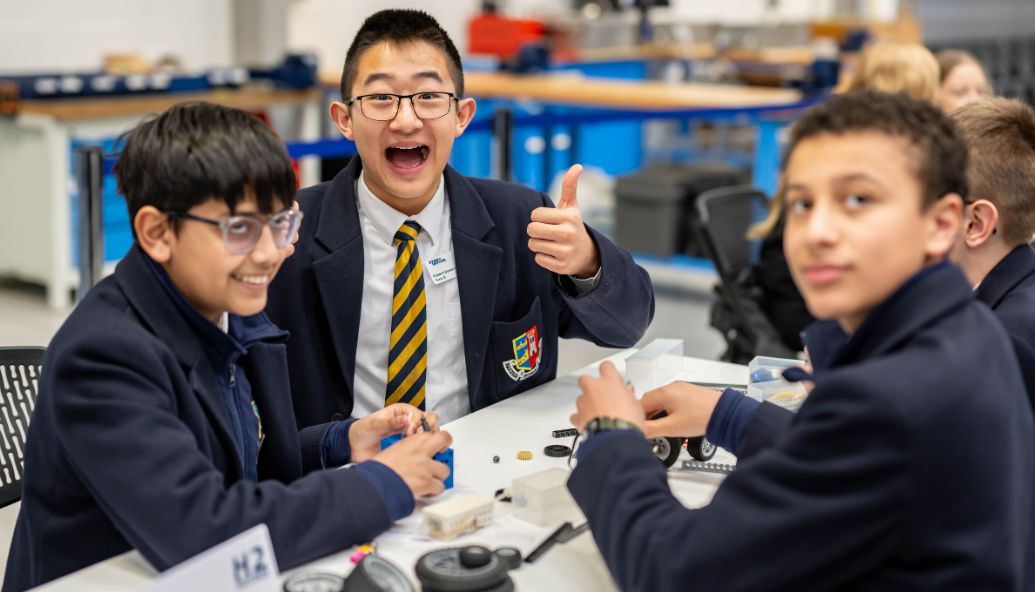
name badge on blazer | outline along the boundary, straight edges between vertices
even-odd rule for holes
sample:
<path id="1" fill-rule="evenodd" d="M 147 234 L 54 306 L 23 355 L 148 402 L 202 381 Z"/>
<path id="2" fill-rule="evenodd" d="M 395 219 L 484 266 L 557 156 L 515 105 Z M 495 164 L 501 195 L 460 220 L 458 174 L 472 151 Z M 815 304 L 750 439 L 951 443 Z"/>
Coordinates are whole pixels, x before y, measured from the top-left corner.
<path id="1" fill-rule="evenodd" d="M 426 263 L 429 272 L 433 283 L 437 285 L 456 278 L 456 270 L 452 253 L 435 255 L 428 259 Z"/>

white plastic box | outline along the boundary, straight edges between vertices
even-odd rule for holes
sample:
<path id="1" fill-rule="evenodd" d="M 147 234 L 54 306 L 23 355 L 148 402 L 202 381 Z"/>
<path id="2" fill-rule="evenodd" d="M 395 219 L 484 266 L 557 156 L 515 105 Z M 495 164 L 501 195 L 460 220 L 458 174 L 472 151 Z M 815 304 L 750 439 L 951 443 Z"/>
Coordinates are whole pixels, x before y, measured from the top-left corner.
<path id="1" fill-rule="evenodd" d="M 516 518 L 541 526 L 555 526 L 567 521 L 578 523 L 584 522 L 584 517 L 565 486 L 571 472 L 558 468 L 552 468 L 547 470 L 514 480 L 510 489 L 514 514 Z"/>
<path id="2" fill-rule="evenodd" d="M 446 540 L 451 539 L 490 524 L 493 518 L 493 500 L 474 494 L 459 494 L 447 500 L 425 507 L 422 512 L 422 523 L 424 531 L 431 537 Z"/>

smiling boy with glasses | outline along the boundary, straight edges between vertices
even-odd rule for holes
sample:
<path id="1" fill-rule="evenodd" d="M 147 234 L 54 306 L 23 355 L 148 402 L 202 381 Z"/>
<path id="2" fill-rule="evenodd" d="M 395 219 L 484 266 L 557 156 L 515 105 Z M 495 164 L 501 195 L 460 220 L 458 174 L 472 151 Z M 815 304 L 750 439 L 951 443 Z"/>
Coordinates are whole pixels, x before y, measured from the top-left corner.
<path id="1" fill-rule="evenodd" d="M 549 381 L 557 374 L 558 337 L 587 339 L 606 347 L 631 347 L 643 335 L 653 315 L 653 293 L 649 278 L 627 253 L 583 223 L 575 195 L 579 166 L 569 169 L 557 208 L 546 195 L 511 183 L 463 177 L 448 165 L 454 140 L 464 132 L 475 114 L 475 100 L 466 96 L 459 53 L 444 30 L 428 13 L 412 10 L 384 10 L 367 18 L 347 53 L 341 81 L 342 101 L 331 104 L 330 116 L 343 135 L 355 143 L 358 154 L 332 181 L 300 191 L 299 200 L 306 215 L 296 253 L 270 288 L 270 316 L 291 333 L 288 346 L 295 412 L 301 426 L 366 415 L 393 401 L 405 401 L 451 420 Z"/>
<path id="2" fill-rule="evenodd" d="M 158 569 L 167 568 L 262 522 L 268 527 L 279 565 L 285 569 L 374 537 L 413 509 L 415 497 L 441 493 L 448 468 L 431 457 L 451 443 L 448 433 L 417 430 L 423 416 L 408 405 L 389 406 L 358 421 L 318 425 L 299 433 L 292 410 L 284 348 L 285 334 L 264 315 L 267 287 L 290 252 L 302 214 L 291 206 L 297 183 L 283 143 L 256 117 L 232 109 L 202 103 L 177 106 L 129 132 L 114 172 L 127 201 L 136 243 L 112 274 L 89 292 L 55 336 L 44 359 L 38 399 L 27 438 L 22 502 L 4 581 L 4 591 L 27 589 L 134 548 Z M 412 434 L 382 453 L 378 448 L 381 437 L 402 432 Z M 358 464 L 349 470 L 317 471 L 351 461 Z"/>

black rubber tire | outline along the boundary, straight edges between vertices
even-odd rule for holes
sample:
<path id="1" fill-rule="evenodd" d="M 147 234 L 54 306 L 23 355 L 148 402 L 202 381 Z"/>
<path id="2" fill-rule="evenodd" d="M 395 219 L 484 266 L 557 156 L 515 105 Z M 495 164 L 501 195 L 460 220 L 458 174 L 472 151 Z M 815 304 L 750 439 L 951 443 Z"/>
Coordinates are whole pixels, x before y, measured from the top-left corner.
<path id="1" fill-rule="evenodd" d="M 715 454 L 717 447 L 703 436 L 687 438 L 687 449 L 690 455 L 696 460 L 703 462 L 709 461 Z"/>
<path id="2" fill-rule="evenodd" d="M 666 469 L 671 467 L 676 463 L 682 447 L 683 439 L 679 438 L 673 438 L 660 437 L 648 439 L 652 450 Z"/>

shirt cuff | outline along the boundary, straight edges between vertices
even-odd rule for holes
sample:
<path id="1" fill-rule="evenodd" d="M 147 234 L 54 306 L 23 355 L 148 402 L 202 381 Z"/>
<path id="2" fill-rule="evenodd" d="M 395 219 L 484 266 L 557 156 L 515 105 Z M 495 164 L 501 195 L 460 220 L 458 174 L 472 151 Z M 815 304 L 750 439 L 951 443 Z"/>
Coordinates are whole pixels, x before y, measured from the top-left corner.
<path id="1" fill-rule="evenodd" d="M 733 389 L 726 389 L 722 394 L 709 420 L 706 430 L 706 436 L 709 441 L 727 450 L 735 453 L 742 441 L 748 425 L 752 417 L 761 403 Z"/>
<path id="2" fill-rule="evenodd" d="M 325 467 L 335 467 L 343 465 L 349 462 L 351 455 L 351 450 L 348 435 L 350 429 L 356 418 L 343 421 L 334 422 L 326 432 L 322 441 L 322 447 L 321 455 Z"/>
<path id="3" fill-rule="evenodd" d="M 407 516 L 413 512 L 415 502 L 412 492 L 400 476 L 387 466 L 377 461 L 371 460 L 355 465 L 355 469 L 377 489 L 386 505 L 390 520 L 394 522 Z"/>
<path id="4" fill-rule="evenodd" d="M 593 289 L 599 285 L 601 276 L 602 265 L 593 276 L 589 278 L 579 278 L 573 275 L 568 276 L 572 283 L 576 293 L 579 295 L 583 294 Z"/>

